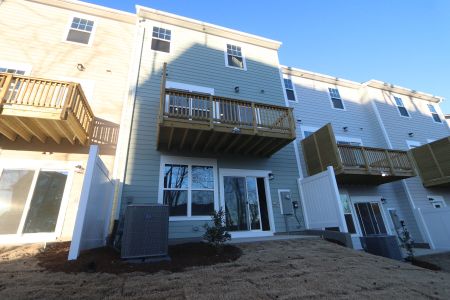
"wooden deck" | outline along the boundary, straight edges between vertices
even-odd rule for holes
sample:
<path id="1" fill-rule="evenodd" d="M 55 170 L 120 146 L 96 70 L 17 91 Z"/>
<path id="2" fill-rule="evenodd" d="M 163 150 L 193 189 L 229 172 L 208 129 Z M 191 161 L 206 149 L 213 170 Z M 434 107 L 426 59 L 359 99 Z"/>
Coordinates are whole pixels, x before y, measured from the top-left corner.
<path id="1" fill-rule="evenodd" d="M 342 145 L 337 145 L 331 124 L 327 124 L 313 134 L 302 141 L 302 145 L 309 175 L 313 175 L 325 171 L 328 166 L 333 166 L 336 176 L 337 183 L 348 184 L 367 184 L 376 185 L 416 176 L 412 161 L 406 151 L 385 149 L 379 148 L 358 146 Z"/>
<path id="2" fill-rule="evenodd" d="M 29 142 L 36 139 L 43 143 L 49 138 L 59 144 L 63 138 L 73 144 L 77 143 L 84 145 L 88 144 L 94 125 L 94 115 L 80 85 L 75 83 L 2 73 L 0 73 L 0 134 L 13 141 L 19 137 Z"/>
<path id="3" fill-rule="evenodd" d="M 431 187 L 435 186 L 446 187 L 450 187 L 450 137 L 447 137 L 421 146 L 410 150 L 412 156 L 415 161 L 417 168 L 419 174 L 425 187 Z"/>
<path id="4" fill-rule="evenodd" d="M 217 154 L 237 154 L 268 157 L 273 154 L 295 139 L 295 124 L 291 108 L 279 106 L 269 105 L 205 94 L 165 88 L 165 76 L 162 77 L 161 88 L 160 109 L 158 127 L 158 150 L 165 151 L 191 152 Z"/>

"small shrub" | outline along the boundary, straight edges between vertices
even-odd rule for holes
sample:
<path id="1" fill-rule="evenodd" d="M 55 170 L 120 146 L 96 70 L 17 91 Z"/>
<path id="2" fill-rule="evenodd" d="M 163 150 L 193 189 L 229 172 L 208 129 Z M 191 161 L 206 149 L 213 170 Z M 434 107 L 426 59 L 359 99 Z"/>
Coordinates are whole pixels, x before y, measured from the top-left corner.
<path id="1" fill-rule="evenodd" d="M 220 250 L 225 242 L 231 239 L 231 235 L 227 232 L 225 224 L 225 213 L 222 207 L 219 211 L 215 211 L 211 216 L 211 219 L 213 223 L 213 227 L 208 224 L 204 224 L 205 232 L 203 237 L 209 244 L 213 245 L 216 249 Z"/>
<path id="2" fill-rule="evenodd" d="M 415 260 L 414 259 L 414 241 L 405 225 L 403 219 L 401 222 L 400 220 L 401 227 L 401 231 L 399 235 L 399 239 L 401 244 L 401 247 L 404 248 L 407 254 L 406 260 L 411 261 Z"/>

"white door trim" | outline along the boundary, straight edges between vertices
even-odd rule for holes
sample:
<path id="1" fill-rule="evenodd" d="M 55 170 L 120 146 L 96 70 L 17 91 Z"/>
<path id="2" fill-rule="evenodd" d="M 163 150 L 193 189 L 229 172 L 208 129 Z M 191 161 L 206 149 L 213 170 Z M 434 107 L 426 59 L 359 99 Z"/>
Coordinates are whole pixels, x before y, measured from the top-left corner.
<path id="1" fill-rule="evenodd" d="M 230 232 L 232 238 L 264 236 L 272 236 L 274 233 L 275 225 L 273 212 L 272 201 L 270 192 L 269 173 L 273 172 L 266 170 L 258 170 L 236 169 L 232 169 L 220 168 L 219 171 L 220 193 L 220 205 L 223 210 L 225 210 L 224 187 L 224 176 L 249 177 L 255 177 L 264 178 L 265 190 L 269 221 L 270 229 L 269 231 L 264 231 L 260 230 L 256 231 L 252 231 Z"/>

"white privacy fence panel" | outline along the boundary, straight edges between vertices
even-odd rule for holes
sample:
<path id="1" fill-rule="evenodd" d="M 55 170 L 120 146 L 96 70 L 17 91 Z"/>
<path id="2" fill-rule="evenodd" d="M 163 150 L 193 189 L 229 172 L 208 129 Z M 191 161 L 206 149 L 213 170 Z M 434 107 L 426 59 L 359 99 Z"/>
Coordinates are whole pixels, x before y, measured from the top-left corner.
<path id="1" fill-rule="evenodd" d="M 329 227 L 339 227 L 341 232 L 347 232 L 347 227 L 344 218 L 343 210 L 335 178 L 333 167 L 328 167 L 327 170 L 309 177 L 307 177 L 298 181 L 300 193 L 301 193 L 303 210 L 304 211 L 305 223 L 307 229 L 323 229 Z"/>
<path id="2" fill-rule="evenodd" d="M 98 155 L 98 146 L 91 146 L 84 179 L 72 240 L 69 253 L 69 260 L 76 259 L 81 251 L 106 245 L 106 240 L 108 233 L 112 206 L 114 195 L 114 184 L 109 178 L 107 169 Z"/>
<path id="3" fill-rule="evenodd" d="M 417 209 L 419 217 L 425 226 L 429 240 L 431 248 L 436 249 L 450 249 L 450 207 L 444 208 L 425 208 L 427 209 L 419 208 Z"/>

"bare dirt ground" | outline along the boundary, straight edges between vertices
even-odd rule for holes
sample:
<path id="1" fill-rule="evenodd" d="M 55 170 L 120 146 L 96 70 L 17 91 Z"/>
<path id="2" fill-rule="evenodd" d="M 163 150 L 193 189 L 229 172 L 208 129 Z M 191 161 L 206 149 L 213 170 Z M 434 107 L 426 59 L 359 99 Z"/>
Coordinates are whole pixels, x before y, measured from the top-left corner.
<path id="1" fill-rule="evenodd" d="M 442 271 L 431 271 L 403 263 L 351 250 L 325 241 L 315 240 L 293 240 L 252 243 L 238 245 L 244 254 L 236 261 L 207 266 L 191 267 L 182 272 L 161 271 L 153 274 L 146 274 L 137 272 L 121 274 L 91 273 L 74 273 L 50 272 L 39 266 L 35 255 L 39 252 L 39 246 L 25 246 L 12 249 L 0 249 L 0 299 L 65 299 L 69 298 L 100 299 L 120 299 L 124 298 L 141 299 L 259 299 L 335 298 L 374 299 L 450 299 L 450 274 Z"/>
<path id="2" fill-rule="evenodd" d="M 416 258 L 417 260 L 426 262 L 431 263 L 438 266 L 444 271 L 450 273 L 450 252 L 447 252 L 443 253 L 428 255 L 421 256 Z"/>

